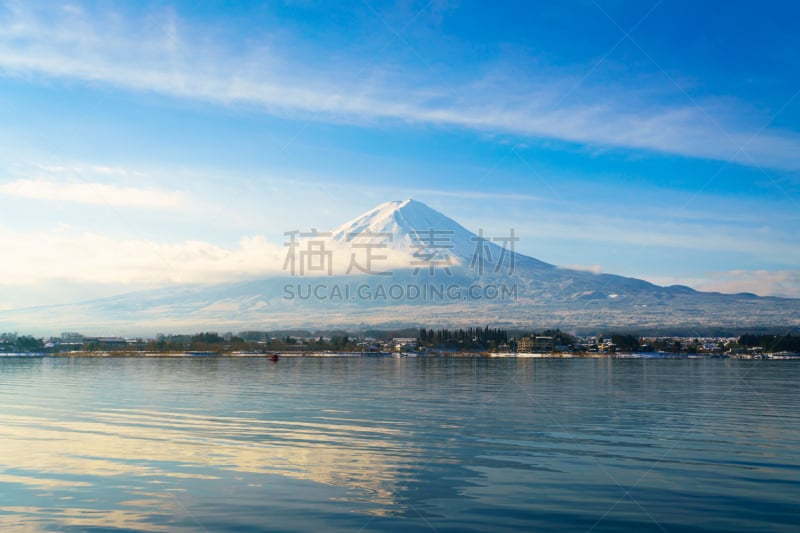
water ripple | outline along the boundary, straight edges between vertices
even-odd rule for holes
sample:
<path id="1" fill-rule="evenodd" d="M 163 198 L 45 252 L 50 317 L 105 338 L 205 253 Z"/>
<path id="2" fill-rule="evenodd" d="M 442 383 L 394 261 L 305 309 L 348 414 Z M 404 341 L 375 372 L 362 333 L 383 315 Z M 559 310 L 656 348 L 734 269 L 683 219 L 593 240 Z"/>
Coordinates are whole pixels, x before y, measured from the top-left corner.
<path id="1" fill-rule="evenodd" d="M 0 527 L 47 531 L 92 528 L 133 531 L 220 530 L 401 530 L 414 529 L 504 531 L 527 529 L 610 530 L 790 530 L 800 519 L 800 407 L 796 392 L 800 370 L 797 362 L 610 360 L 546 360 L 299 358 L 274 364 L 259 358 L 186 358 L 114 359 L 2 358 L 0 374 Z"/>

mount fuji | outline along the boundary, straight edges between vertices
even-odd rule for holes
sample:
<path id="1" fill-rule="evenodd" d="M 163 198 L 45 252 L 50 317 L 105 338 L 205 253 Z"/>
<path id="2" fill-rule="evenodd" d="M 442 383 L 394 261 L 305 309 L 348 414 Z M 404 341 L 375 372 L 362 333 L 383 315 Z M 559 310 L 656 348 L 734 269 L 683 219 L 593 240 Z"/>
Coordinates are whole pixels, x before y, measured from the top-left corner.
<path id="1" fill-rule="evenodd" d="M 514 251 L 515 235 L 489 237 L 471 232 L 453 220 L 417 200 L 386 202 L 328 232 L 295 233 L 287 250 L 286 272 L 258 279 L 213 285 L 180 285 L 73 304 L 22 309 L 0 312 L 0 327 L 39 331 L 44 324 L 55 331 L 75 330 L 114 334 L 151 334 L 158 331 L 232 330 L 294 328 L 356 327 L 447 326 L 492 324 L 506 327 L 631 328 L 635 329 L 800 326 L 800 299 L 696 291 L 686 286 L 661 287 L 640 279 L 561 268 Z"/>

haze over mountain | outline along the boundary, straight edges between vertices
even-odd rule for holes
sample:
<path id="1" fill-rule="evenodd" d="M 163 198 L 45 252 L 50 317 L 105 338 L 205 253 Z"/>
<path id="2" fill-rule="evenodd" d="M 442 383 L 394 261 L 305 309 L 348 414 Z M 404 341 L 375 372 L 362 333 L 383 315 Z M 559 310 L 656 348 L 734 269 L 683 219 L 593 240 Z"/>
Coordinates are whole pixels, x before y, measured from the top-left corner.
<path id="1" fill-rule="evenodd" d="M 703 293 L 684 286 L 661 287 L 643 280 L 558 267 L 515 252 L 513 230 L 506 235 L 476 235 L 448 217 L 415 200 L 386 202 L 329 232 L 296 232 L 290 237 L 284 274 L 249 281 L 211 285 L 181 285 L 73 304 L 13 310 L 0 313 L 0 328 L 55 334 L 64 330 L 114 334 L 151 334 L 161 331 L 272 329 L 288 327 L 439 326 L 489 324 L 513 327 L 626 327 L 635 328 L 732 326 L 795 326 L 800 324 L 800 300 L 742 294 Z"/>

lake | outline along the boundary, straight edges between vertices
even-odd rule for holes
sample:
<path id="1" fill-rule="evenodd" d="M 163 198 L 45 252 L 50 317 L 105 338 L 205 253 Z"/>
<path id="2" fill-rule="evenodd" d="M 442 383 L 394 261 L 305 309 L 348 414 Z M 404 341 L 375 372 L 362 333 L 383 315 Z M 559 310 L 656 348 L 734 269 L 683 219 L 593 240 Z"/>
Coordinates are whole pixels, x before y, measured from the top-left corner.
<path id="1" fill-rule="evenodd" d="M 578 359 L 394 358 L 389 357 L 285 358 L 276 363 L 259 357 L 125 358 L 0 357 L 0 528 L 33 531 L 599 531 L 795 531 L 800 519 L 800 361 Z"/>

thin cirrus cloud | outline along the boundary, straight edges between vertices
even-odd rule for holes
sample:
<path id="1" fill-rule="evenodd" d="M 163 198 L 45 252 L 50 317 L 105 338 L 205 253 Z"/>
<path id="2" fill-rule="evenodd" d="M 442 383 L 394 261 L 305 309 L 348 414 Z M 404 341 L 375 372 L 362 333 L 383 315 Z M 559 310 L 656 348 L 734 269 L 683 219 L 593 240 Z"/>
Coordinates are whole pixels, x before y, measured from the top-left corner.
<path id="1" fill-rule="evenodd" d="M 38 9 L 12 2 L 6 6 L 10 15 L 0 23 L 0 70 L 14 74 L 38 74 L 222 104 L 243 104 L 271 114 L 308 116 L 316 120 L 367 124 L 381 119 L 564 141 L 595 146 L 651 151 L 781 169 L 800 169 L 800 134 L 736 122 L 745 113 L 730 103 L 720 104 L 721 100 L 698 101 L 687 98 L 685 104 L 646 103 L 640 96 L 652 91 L 652 87 L 640 92 L 628 86 L 590 86 L 578 73 L 572 76 L 541 70 L 525 81 L 499 75 L 488 77 L 476 71 L 471 81 L 457 83 L 438 78 L 428 81 L 422 73 L 400 68 L 391 75 L 372 77 L 367 70 L 376 70 L 361 59 L 331 66 L 319 64 L 304 68 L 288 54 L 257 46 L 235 52 L 218 37 L 206 35 L 172 15 L 163 17 L 154 25 L 128 21 L 117 15 L 90 13 L 80 9 Z M 667 80 L 660 80 L 673 94 L 677 89 Z"/>
<path id="2" fill-rule="evenodd" d="M 555 211 L 549 211 L 545 220 L 536 220 L 524 225 L 526 239 L 561 239 L 567 242 L 581 242 L 608 243 L 614 245 L 632 245 L 638 247 L 657 247 L 662 250 L 667 249 L 730 253 L 746 250 L 763 258 L 783 262 L 796 262 L 800 256 L 795 240 L 778 231 L 762 232 L 752 229 L 746 229 L 730 224 L 719 224 L 710 233 L 709 228 L 690 220 L 684 221 L 679 219 L 647 220 L 628 218 L 618 214 L 609 215 L 595 214 L 564 215 Z M 591 233 L 587 233 L 586 228 L 592 228 Z"/>
<path id="3" fill-rule="evenodd" d="M 168 191 L 152 188 L 140 188 L 107 184 L 96 182 L 61 182 L 44 179 L 21 179 L 0 184 L 0 195 L 19 198 L 48 201 L 64 202 L 110 206 L 115 207 L 128 207 L 152 209 L 170 209 L 179 207 L 185 204 L 185 197 L 182 192 Z"/>

